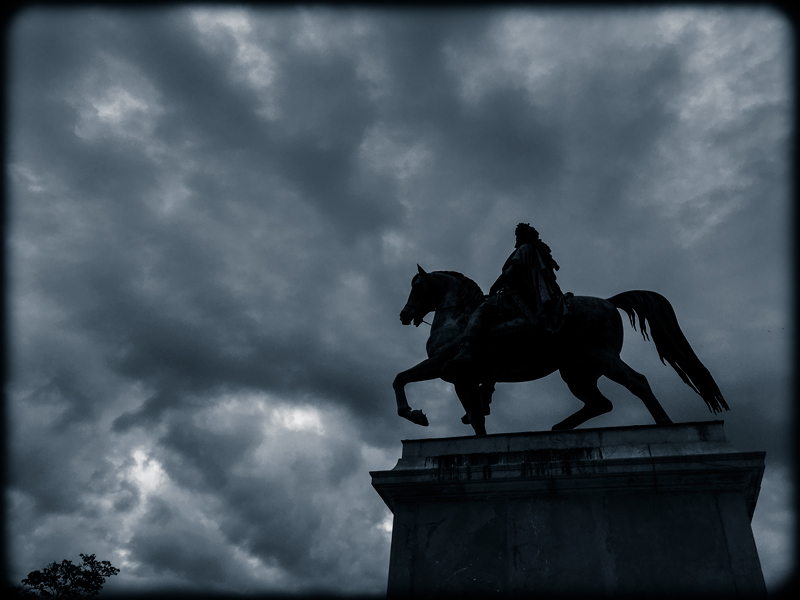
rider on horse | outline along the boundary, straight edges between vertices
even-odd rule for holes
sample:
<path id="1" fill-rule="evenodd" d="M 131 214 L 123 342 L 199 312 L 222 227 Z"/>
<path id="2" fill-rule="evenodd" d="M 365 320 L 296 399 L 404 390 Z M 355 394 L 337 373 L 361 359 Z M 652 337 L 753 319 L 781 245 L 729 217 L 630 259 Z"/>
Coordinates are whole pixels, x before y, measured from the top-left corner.
<path id="1" fill-rule="evenodd" d="M 515 230 L 516 242 L 514 251 L 505 262 L 500 276 L 492 286 L 488 299 L 472 313 L 463 336 L 459 353 L 444 365 L 442 375 L 444 379 L 450 380 L 474 373 L 475 361 L 473 356 L 474 346 L 480 342 L 484 332 L 486 319 L 502 315 L 517 315 L 521 313 L 532 326 L 552 334 L 560 329 L 568 310 L 564 295 L 556 282 L 555 271 L 560 268 L 552 257 L 550 247 L 540 239 L 538 231 L 527 223 L 520 223 Z"/>

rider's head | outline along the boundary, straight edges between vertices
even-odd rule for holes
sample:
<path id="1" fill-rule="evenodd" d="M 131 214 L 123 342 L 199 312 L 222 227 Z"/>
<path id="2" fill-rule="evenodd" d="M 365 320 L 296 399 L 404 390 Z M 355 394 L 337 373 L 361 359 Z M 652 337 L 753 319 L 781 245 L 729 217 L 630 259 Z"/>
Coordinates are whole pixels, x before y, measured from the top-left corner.
<path id="1" fill-rule="evenodd" d="M 527 223 L 519 223 L 515 230 L 516 242 L 517 247 L 522 244 L 535 241 L 539 239 L 539 235 L 538 231 Z"/>

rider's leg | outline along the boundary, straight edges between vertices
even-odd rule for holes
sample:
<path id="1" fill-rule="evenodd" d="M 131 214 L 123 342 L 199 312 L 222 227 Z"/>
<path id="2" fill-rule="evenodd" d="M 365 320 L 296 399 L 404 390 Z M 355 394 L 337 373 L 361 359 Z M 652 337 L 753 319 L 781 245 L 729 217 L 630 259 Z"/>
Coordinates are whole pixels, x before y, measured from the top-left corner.
<path id="1" fill-rule="evenodd" d="M 485 306 L 482 304 L 471 314 L 463 335 L 461 342 L 461 348 L 459 354 L 463 353 L 466 348 L 469 354 L 469 348 L 474 345 L 476 338 L 480 337 L 483 329 Z"/>
<path id="2" fill-rule="evenodd" d="M 492 396 L 495 390 L 495 382 L 491 381 L 479 384 L 479 396 L 482 404 L 484 416 L 490 414 L 490 405 L 492 401 Z M 462 424 L 470 425 L 470 421 L 468 413 L 461 417 Z M 459 389 L 459 385 L 455 385 L 457 393 Z"/>

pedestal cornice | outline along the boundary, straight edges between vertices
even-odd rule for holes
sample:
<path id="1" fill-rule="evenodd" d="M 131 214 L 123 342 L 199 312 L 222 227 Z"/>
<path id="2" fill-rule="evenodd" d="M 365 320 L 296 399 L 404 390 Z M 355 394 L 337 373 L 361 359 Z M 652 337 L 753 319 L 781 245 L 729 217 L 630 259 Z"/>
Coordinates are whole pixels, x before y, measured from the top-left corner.
<path id="1" fill-rule="evenodd" d="M 551 432 L 526 432 L 462 437 L 403 440 L 403 453 L 393 470 L 371 472 L 373 486 L 393 512 L 397 502 L 411 502 L 423 497 L 444 499 L 452 495 L 489 496 L 499 494 L 519 496 L 559 493 L 593 494 L 602 493 L 636 493 L 645 489 L 666 493 L 670 492 L 712 490 L 743 491 L 749 516 L 752 520 L 764 469 L 765 452 L 736 452 L 724 435 L 723 420 L 706 422 L 591 429 Z"/>

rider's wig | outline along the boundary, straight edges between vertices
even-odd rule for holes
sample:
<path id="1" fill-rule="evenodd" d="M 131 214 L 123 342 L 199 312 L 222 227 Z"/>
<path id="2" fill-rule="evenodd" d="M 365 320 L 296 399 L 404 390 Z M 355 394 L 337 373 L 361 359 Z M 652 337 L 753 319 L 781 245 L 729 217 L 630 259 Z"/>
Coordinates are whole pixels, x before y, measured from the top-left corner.
<path id="1" fill-rule="evenodd" d="M 515 230 L 515 236 L 520 239 L 529 240 L 534 241 L 539 239 L 539 234 L 537 230 L 528 223 L 519 223 Z"/>

